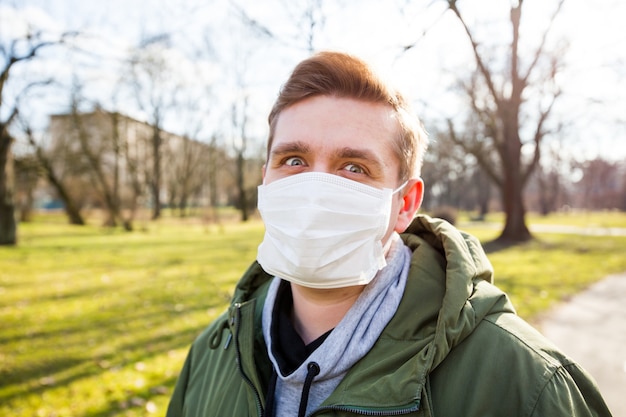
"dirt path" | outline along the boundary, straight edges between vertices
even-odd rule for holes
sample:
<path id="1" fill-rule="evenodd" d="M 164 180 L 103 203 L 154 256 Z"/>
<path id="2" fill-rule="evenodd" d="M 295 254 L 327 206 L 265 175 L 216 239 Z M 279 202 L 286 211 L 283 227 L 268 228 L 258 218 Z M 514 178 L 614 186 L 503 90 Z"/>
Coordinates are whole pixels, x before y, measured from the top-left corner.
<path id="1" fill-rule="evenodd" d="M 553 341 L 567 354 L 577 361 L 595 378 L 606 401 L 614 417 L 626 417 L 626 273 L 612 275 L 592 285 L 588 289 L 550 311 L 535 324 L 544 335 Z"/>

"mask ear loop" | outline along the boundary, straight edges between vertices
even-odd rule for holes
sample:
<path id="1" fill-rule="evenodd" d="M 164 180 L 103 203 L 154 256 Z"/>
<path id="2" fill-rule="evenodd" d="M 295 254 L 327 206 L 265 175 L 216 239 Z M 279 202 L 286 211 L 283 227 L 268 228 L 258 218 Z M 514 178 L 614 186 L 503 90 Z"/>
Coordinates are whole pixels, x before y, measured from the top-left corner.
<path id="1" fill-rule="evenodd" d="M 400 186 L 393 190 L 392 195 L 394 195 L 400 191 L 408 184 L 408 180 L 401 184 Z"/>
<path id="2" fill-rule="evenodd" d="M 400 185 L 400 186 L 393 190 L 392 195 L 394 195 L 399 192 L 408 184 L 409 180 L 406 180 L 405 182 Z M 418 178 L 419 181 L 421 181 L 421 178 Z"/>

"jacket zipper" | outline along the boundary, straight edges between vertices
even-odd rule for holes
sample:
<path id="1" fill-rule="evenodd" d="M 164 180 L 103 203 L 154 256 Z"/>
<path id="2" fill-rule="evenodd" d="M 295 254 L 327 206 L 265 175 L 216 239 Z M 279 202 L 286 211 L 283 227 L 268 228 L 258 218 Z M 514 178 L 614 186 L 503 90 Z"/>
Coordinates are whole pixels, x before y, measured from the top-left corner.
<path id="1" fill-rule="evenodd" d="M 259 392 L 256 388 L 253 383 L 244 371 L 242 366 L 241 353 L 239 343 L 239 333 L 241 318 L 241 304 L 236 302 L 234 306 L 236 310 L 234 328 L 235 326 L 235 333 L 234 337 L 236 352 L 237 363 L 240 373 L 247 384 L 252 389 L 254 394 L 258 413 L 259 417 L 264 417 L 264 411 L 262 405 L 261 397 Z"/>
<path id="2" fill-rule="evenodd" d="M 407 415 L 419 411 L 419 401 L 417 404 L 406 408 L 395 410 L 380 411 L 364 409 L 355 407 L 343 406 L 329 406 L 321 407 L 314 411 L 310 416 L 313 416 L 325 411 L 340 411 L 367 416 L 396 416 Z"/>

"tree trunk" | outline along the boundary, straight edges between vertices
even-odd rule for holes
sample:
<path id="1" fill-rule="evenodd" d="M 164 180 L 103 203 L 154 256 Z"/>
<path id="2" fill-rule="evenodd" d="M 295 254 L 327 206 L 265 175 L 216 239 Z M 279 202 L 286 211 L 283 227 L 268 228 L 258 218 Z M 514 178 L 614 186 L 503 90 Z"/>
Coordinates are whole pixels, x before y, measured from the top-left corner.
<path id="1" fill-rule="evenodd" d="M 507 242 L 522 242 L 530 240 L 532 237 L 525 221 L 525 208 L 523 195 L 524 185 L 521 170 L 521 158 L 520 160 L 521 145 L 520 140 L 510 139 L 510 135 L 506 140 L 504 153 L 508 167 L 504 171 L 504 180 L 501 192 L 505 214 L 505 223 L 504 228 L 497 240 Z"/>
<path id="2" fill-rule="evenodd" d="M 32 216 L 34 200 L 33 191 L 29 189 L 25 196 L 25 200 L 22 204 L 18 202 L 18 208 L 17 206 L 19 221 L 21 223 L 29 222 L 32 220 Z"/>
<path id="3" fill-rule="evenodd" d="M 73 199 L 69 195 L 63 184 L 57 179 L 55 174 L 49 170 L 45 170 L 47 171 L 47 177 L 50 183 L 56 190 L 59 197 L 64 203 L 64 210 L 68 218 L 69 223 L 73 225 L 85 225 L 85 222 L 80 212 L 80 210 L 74 203 Z"/>
<path id="4" fill-rule="evenodd" d="M 85 222 L 80 212 L 80 208 L 77 206 L 62 182 L 55 173 L 49 158 L 44 153 L 43 149 L 39 146 L 31 135 L 31 131 L 27 131 L 27 136 L 29 143 L 35 148 L 35 155 L 41 166 L 45 172 L 48 182 L 56 191 L 64 206 L 64 210 L 68 218 L 69 223 L 73 225 L 85 225 Z"/>
<path id="5" fill-rule="evenodd" d="M 162 141 L 160 129 L 158 126 L 158 117 L 155 123 L 152 140 L 153 160 L 151 190 L 153 207 L 152 208 L 152 219 L 155 220 L 160 218 L 161 214 L 160 189 L 161 185 L 161 143 Z"/>
<path id="6" fill-rule="evenodd" d="M 15 219 L 15 209 L 13 204 L 6 201 L 6 195 L 2 195 L 4 190 L 0 190 L 0 212 L 0 245 L 16 245 L 17 241 L 17 227 Z"/>
<path id="7" fill-rule="evenodd" d="M 248 206 L 247 195 L 245 187 L 245 160 L 241 151 L 237 158 L 237 183 L 239 194 L 239 202 L 241 213 L 241 220 L 245 222 L 249 220 Z"/>
<path id="8" fill-rule="evenodd" d="M 15 218 L 15 211 L 13 191 L 12 164 L 10 149 L 13 139 L 6 131 L 4 125 L 0 129 L 0 245 L 15 245 L 17 242 L 17 226 Z"/>
<path id="9" fill-rule="evenodd" d="M 479 213 L 479 218 L 484 220 L 489 211 L 489 205 L 491 198 L 491 182 L 488 176 L 484 172 L 483 170 L 479 168 L 474 176 L 475 183 L 477 184 L 477 197 Z"/>
<path id="10" fill-rule="evenodd" d="M 187 215 L 188 201 L 188 194 L 185 189 L 179 200 L 178 209 L 179 207 L 179 216 L 184 219 Z"/>
<path id="11" fill-rule="evenodd" d="M 503 230 L 497 240 L 509 242 L 523 242 L 532 239 L 532 235 L 526 225 L 525 218 L 525 208 L 523 203 L 522 190 L 520 189 L 510 189 L 507 187 L 503 192 L 503 202 L 505 214 L 505 225 Z"/>

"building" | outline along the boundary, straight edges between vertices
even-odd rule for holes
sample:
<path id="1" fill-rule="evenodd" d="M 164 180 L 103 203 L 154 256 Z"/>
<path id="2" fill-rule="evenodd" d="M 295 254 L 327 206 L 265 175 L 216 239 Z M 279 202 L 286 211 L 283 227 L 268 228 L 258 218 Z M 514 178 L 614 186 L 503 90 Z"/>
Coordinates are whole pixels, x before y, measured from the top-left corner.
<path id="1" fill-rule="evenodd" d="M 112 209 L 115 205 L 127 213 L 153 206 L 152 188 L 156 183 L 155 178 L 160 176 L 158 196 L 162 206 L 185 209 L 192 206 L 213 206 L 223 204 L 227 201 L 230 189 L 234 187 L 232 175 L 228 174 L 230 159 L 221 148 L 158 129 L 149 124 L 118 113 L 98 109 L 87 113 L 58 114 L 50 116 L 48 131 L 50 139 L 48 151 L 56 172 L 81 207 Z M 159 155 L 160 163 L 155 164 L 155 154 Z"/>

